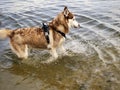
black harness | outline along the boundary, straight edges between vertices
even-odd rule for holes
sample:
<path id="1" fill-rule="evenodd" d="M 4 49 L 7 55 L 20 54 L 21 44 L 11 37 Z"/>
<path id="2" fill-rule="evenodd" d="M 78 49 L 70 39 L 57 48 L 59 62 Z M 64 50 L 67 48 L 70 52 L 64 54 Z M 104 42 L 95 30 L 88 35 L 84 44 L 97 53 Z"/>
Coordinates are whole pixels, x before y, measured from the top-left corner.
<path id="1" fill-rule="evenodd" d="M 65 33 L 62 32 L 58 30 L 54 30 L 59 33 L 65 38 L 66 38 L 66 37 Z"/>
<path id="2" fill-rule="evenodd" d="M 49 26 L 45 23 L 43 23 L 42 29 L 43 29 L 46 40 L 48 44 L 50 43 L 49 36 Z M 58 30 L 54 29 L 54 31 L 55 31 L 60 34 L 61 34 L 61 37 L 62 35 L 65 39 L 66 37 L 65 33 L 62 32 Z"/>
<path id="3" fill-rule="evenodd" d="M 43 23 L 42 29 L 43 29 L 46 40 L 48 44 L 50 43 L 49 36 L 49 26 L 45 23 Z"/>

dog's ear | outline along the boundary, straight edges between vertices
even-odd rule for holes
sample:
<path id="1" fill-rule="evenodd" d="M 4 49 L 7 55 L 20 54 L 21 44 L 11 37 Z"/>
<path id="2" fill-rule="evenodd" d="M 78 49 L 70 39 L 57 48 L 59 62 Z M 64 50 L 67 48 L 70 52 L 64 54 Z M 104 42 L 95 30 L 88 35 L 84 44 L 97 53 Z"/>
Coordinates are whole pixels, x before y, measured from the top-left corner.
<path id="1" fill-rule="evenodd" d="M 64 8 L 64 11 L 63 12 L 65 17 L 68 17 L 69 11 L 66 5 Z"/>

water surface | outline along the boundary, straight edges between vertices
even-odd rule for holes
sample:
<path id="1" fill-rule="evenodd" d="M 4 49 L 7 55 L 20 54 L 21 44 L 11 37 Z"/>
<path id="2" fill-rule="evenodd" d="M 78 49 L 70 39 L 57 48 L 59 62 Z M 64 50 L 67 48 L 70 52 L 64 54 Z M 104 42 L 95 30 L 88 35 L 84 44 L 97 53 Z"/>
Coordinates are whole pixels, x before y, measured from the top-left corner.
<path id="1" fill-rule="evenodd" d="M 60 0 L 62 1 L 56 0 L 51 1 L 49 0 L 43 1 L 45 0 L 2 0 L 0 3 L 0 29 L 8 28 L 11 29 L 23 28 L 24 27 L 41 26 L 42 21 L 49 21 L 53 19 L 58 13 L 62 11 L 64 6 L 68 6 L 70 10 L 74 13 L 77 19 L 81 26 L 81 28 L 77 29 L 72 28 L 67 36 L 66 43 L 65 41 L 64 45 L 67 51 L 68 55 L 60 56 L 56 61 L 49 63 L 41 63 L 51 57 L 48 51 L 32 50 L 28 59 L 20 61 L 10 49 L 8 40 L 0 41 L 0 90 L 119 90 L 120 88 L 120 1 L 118 0 L 73 0 Z"/>

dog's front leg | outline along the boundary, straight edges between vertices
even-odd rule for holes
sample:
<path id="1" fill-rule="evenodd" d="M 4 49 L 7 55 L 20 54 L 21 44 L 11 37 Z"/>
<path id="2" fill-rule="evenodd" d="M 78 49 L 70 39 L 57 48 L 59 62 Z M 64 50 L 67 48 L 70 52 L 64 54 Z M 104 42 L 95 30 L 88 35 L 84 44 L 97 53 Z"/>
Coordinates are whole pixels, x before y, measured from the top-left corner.
<path id="1" fill-rule="evenodd" d="M 59 48 L 61 56 L 62 55 L 68 55 L 67 51 L 66 50 L 62 44 Z"/>
<path id="2" fill-rule="evenodd" d="M 59 49 L 61 52 L 61 53 L 65 54 L 66 52 L 66 51 L 63 45 L 60 45 Z"/>
<path id="3" fill-rule="evenodd" d="M 58 54 L 57 53 L 56 48 L 51 48 L 51 54 L 55 59 L 58 58 Z"/>

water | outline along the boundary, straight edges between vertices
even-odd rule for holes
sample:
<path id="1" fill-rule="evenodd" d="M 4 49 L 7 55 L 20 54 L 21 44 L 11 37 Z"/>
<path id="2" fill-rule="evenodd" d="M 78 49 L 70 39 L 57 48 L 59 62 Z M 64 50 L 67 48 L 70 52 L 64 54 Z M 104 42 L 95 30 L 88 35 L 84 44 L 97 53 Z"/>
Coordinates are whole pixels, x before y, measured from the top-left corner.
<path id="1" fill-rule="evenodd" d="M 0 90 L 119 90 L 120 88 L 120 1 L 118 0 L 73 0 L 65 0 L 67 1 L 61 0 L 62 1 L 56 0 L 52 1 L 48 0 L 47 1 L 41 0 L 2 0 L 0 3 L 0 29 L 7 28 L 14 29 L 24 27 L 40 26 L 42 21 L 49 21 L 53 19 L 57 14 L 63 10 L 64 5 L 68 6 L 71 11 L 76 15 L 77 20 L 80 24 L 82 28 L 76 29 L 72 28 L 67 36 L 66 41 L 64 45 L 67 50 L 69 54 L 68 56 L 60 56 L 56 61 L 49 63 L 41 63 L 50 57 L 49 53 L 47 51 L 33 50 L 30 55 L 29 59 L 21 61 L 11 52 L 9 45 L 8 40 L 0 41 Z"/>

